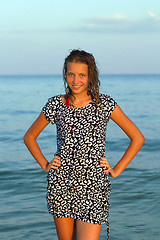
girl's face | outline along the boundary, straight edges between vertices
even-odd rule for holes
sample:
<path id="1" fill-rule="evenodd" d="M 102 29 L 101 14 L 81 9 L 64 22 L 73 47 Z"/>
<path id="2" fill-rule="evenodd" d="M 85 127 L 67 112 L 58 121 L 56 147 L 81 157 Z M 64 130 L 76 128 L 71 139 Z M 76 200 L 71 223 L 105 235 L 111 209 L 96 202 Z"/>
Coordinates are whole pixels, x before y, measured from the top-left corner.
<path id="1" fill-rule="evenodd" d="M 66 74 L 67 80 L 68 85 L 71 90 L 73 94 L 77 94 L 86 93 L 87 95 L 89 83 L 88 74 L 88 65 L 84 64 L 85 63 L 73 62 L 69 62 L 67 65 L 67 70 Z"/>

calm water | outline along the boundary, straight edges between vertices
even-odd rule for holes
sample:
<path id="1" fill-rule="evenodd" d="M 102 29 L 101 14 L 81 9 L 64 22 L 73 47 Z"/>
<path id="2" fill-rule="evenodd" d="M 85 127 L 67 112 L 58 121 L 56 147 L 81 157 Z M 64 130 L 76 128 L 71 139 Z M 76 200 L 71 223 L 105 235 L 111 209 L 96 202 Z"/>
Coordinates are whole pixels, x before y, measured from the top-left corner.
<path id="1" fill-rule="evenodd" d="M 61 76 L 25 76 L 13 77 L 0 77 L 0 170 L 0 239 L 7 240 L 17 240 L 21 239 L 34 240 L 57 240 L 55 228 L 52 218 L 48 213 L 45 200 L 46 188 L 46 175 L 28 152 L 23 142 L 23 136 L 25 132 L 38 115 L 48 98 L 63 92 L 63 84 Z M 101 76 L 101 92 L 106 93 L 114 98 L 125 112 L 136 124 L 141 130 L 145 136 L 146 142 L 142 149 L 126 170 L 116 179 L 111 178 L 112 190 L 110 201 L 111 206 L 109 219 L 110 225 L 110 240 L 146 240 L 159 239 L 160 199 L 159 187 L 160 185 L 160 84 L 160 75 L 117 75 L 115 76 Z M 112 166 L 119 160 L 128 144 L 129 141 L 123 132 L 111 121 L 108 123 L 107 138 L 107 156 Z M 47 158 L 51 160 L 56 149 L 56 135 L 55 126 L 49 125 L 44 131 L 38 139 L 39 144 Z M 101 240 L 106 239 L 106 225 L 102 227 Z"/>

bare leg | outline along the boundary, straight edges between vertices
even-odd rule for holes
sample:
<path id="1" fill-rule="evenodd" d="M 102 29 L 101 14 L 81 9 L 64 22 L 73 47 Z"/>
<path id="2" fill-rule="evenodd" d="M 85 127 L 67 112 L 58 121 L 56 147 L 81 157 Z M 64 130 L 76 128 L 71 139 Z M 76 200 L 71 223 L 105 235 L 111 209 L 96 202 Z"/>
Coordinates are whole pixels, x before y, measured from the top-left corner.
<path id="1" fill-rule="evenodd" d="M 99 240 L 100 236 L 101 230 L 102 225 L 90 223 L 84 222 L 85 221 L 76 220 L 76 234 L 77 238 L 75 239 L 80 240 Z"/>
<path id="2" fill-rule="evenodd" d="M 58 238 L 60 240 L 75 240 L 75 232 L 76 228 L 75 227 L 76 221 L 72 218 L 55 218 L 54 216 L 54 219 L 56 227 Z"/>

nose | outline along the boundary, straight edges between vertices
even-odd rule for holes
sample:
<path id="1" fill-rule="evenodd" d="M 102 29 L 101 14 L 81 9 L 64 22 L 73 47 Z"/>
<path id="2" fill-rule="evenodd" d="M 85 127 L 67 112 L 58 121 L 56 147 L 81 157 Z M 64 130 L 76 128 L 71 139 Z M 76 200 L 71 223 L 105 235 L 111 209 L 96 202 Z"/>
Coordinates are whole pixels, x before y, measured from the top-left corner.
<path id="1" fill-rule="evenodd" d="M 76 86 L 79 82 L 79 79 L 77 75 L 75 75 L 73 81 L 73 82 Z"/>

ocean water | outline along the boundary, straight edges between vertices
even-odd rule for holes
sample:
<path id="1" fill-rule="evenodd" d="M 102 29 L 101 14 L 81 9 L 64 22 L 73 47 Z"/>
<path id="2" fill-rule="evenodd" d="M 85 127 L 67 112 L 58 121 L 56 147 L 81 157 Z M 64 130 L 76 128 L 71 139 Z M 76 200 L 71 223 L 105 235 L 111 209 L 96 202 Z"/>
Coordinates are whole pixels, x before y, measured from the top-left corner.
<path id="1" fill-rule="evenodd" d="M 45 198 L 46 192 L 46 173 L 44 173 L 25 147 L 23 141 L 23 137 L 26 131 L 39 114 L 43 106 L 49 97 L 59 94 L 64 92 L 63 87 L 63 81 L 61 76 L 1 76 L 0 79 L 0 185 L 0 239 L 5 240 L 18 240 L 22 239 L 33 240 L 53 240 L 57 239 L 55 227 L 52 217 L 48 212 Z M 159 239 L 160 233 L 159 221 L 160 217 L 160 144 L 160 75 L 100 75 L 101 85 L 101 92 L 112 96 L 124 111 L 134 122 L 144 134 L 146 141 L 143 147 L 135 158 L 121 175 L 115 179 L 111 178 L 112 190 L 110 200 L 111 205 L 109 218 L 110 228 L 110 240 L 155 240 Z M 108 124 L 107 137 L 106 155 L 112 167 L 120 159 L 129 143 L 129 140 L 119 127 L 110 120 Z M 50 124 L 38 138 L 38 142 L 47 159 L 51 160 L 56 150 L 56 128 Z M 100 240 L 106 240 L 106 226 L 103 225 Z"/>

